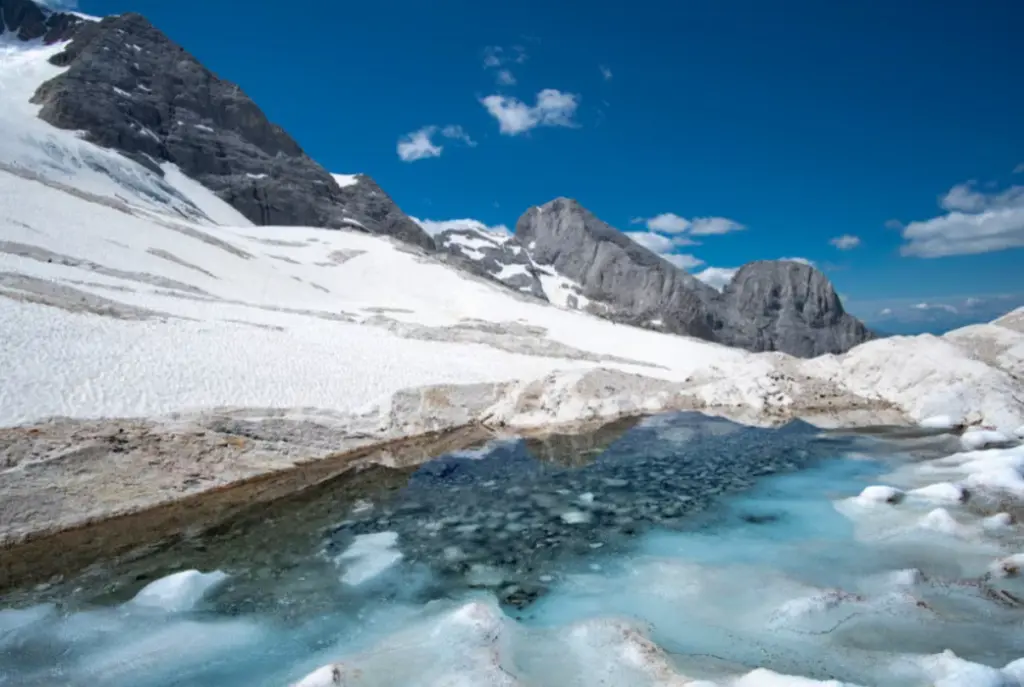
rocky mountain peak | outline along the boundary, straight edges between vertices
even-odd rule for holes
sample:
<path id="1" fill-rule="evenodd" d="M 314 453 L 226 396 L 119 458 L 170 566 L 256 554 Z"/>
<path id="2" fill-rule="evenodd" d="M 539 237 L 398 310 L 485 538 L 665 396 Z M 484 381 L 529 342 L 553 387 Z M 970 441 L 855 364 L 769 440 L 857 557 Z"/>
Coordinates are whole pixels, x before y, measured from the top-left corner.
<path id="1" fill-rule="evenodd" d="M 138 13 L 129 13 L 91 22 L 66 13 L 63 19 L 27 0 L 0 0 L 6 26 L 13 28 L 10 17 L 17 17 L 19 37 L 39 37 L 42 26 L 52 25 L 46 35 L 70 42 L 51 61 L 68 69 L 41 86 L 32 99 L 41 106 L 39 117 L 57 128 L 82 131 L 90 142 L 112 149 L 162 175 L 163 163 L 172 163 L 257 224 L 292 225 L 358 229 L 388 235 L 432 251 L 434 241 L 393 202 L 369 176 L 343 188 L 279 126 L 271 122 L 237 84 L 222 80 Z"/>
<path id="2" fill-rule="evenodd" d="M 74 13 L 54 11 L 41 6 L 30 0 L 0 0 L 0 35 L 12 34 L 22 41 L 42 39 L 47 44 L 68 40 L 81 24 L 86 21 L 82 16 Z"/>
<path id="3" fill-rule="evenodd" d="M 721 294 L 593 215 L 575 200 L 559 198 L 527 211 L 516 224 L 516 235 L 539 266 L 551 266 L 557 273 L 577 282 L 590 305 L 587 309 L 617 321 L 689 335 L 757 351 L 780 351 L 803 357 L 843 351 L 871 337 L 864 325 L 846 313 L 828 278 L 812 266 L 793 261 L 759 261 L 743 266 Z"/>
<path id="4" fill-rule="evenodd" d="M 829 279 L 814 266 L 796 261 L 756 261 L 743 266 L 723 291 L 724 314 L 732 325 L 733 344 L 757 351 L 781 351 L 803 356 L 839 353 L 873 337 L 872 333 L 858 320 L 846 312 Z"/>

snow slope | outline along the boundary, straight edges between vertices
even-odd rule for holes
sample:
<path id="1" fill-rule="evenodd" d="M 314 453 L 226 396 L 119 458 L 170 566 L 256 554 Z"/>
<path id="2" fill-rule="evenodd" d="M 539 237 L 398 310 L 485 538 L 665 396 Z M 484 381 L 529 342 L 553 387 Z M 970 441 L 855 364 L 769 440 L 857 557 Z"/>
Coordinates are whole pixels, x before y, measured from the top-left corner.
<path id="1" fill-rule="evenodd" d="M 1024 423 L 1018 380 L 955 345 L 956 337 L 891 338 L 866 344 L 845 355 L 801 361 L 777 354 L 757 355 L 696 340 L 633 328 L 517 296 L 498 286 L 464 273 L 387 238 L 356 232 L 287 227 L 210 227 L 142 209 L 114 208 L 8 172 L 0 172 L 0 363 L 7 372 L 0 394 L 0 422 L 10 425 L 62 414 L 76 417 L 145 416 L 223 406 L 310 407 L 341 411 L 365 411 L 403 389 L 427 385 L 536 380 L 558 371 L 562 376 L 547 379 L 550 393 L 564 393 L 586 369 L 605 368 L 670 382 L 710 406 L 799 407 L 820 387 L 899 408 L 916 420 L 945 413 L 962 419 L 971 413 L 1010 432 Z M 529 422 L 568 421 L 589 410 L 567 400 L 546 406 Z"/>
<path id="2" fill-rule="evenodd" d="M 9 32 L 0 36 L 0 129 L 0 166 L 34 175 L 92 194 L 138 207 L 170 213 L 206 223 L 224 220 L 233 224 L 249 224 L 242 216 L 220 200 L 210 191 L 181 174 L 173 165 L 165 165 L 163 176 L 119 154 L 88 143 L 75 132 L 57 129 L 36 117 L 40 107 L 29 102 L 41 84 L 61 73 L 63 69 L 48 63 L 49 58 L 63 50 L 64 44 L 45 45 L 40 41 L 20 42 Z M 203 209 L 219 213 L 218 217 L 210 218 Z"/>
<path id="3" fill-rule="evenodd" d="M 752 419 L 853 408 L 898 411 L 914 421 L 937 415 L 988 423 L 1011 433 L 1024 422 L 1020 375 L 1021 332 L 1002 325 L 947 337 L 890 338 L 865 344 L 847 354 L 800 361 L 778 354 L 756 355 L 710 343 L 628 327 L 519 296 L 405 245 L 365 233 L 294 227 L 254 227 L 212 193 L 168 164 L 163 175 L 40 121 L 28 100 L 40 83 L 60 71 L 46 60 L 61 47 L 8 42 L 0 46 L 0 128 L 0 364 L 6 372 L 0 391 L 0 425 L 27 423 L 54 415 L 78 417 L 145 416 L 218 407 L 305 408 L 362 413 L 389 406 L 398 391 L 440 384 L 516 383 L 498 394 L 484 415 L 511 425 L 535 425 L 678 407 L 750 409 Z M 544 283 L 553 302 L 568 301 L 572 284 Z"/>

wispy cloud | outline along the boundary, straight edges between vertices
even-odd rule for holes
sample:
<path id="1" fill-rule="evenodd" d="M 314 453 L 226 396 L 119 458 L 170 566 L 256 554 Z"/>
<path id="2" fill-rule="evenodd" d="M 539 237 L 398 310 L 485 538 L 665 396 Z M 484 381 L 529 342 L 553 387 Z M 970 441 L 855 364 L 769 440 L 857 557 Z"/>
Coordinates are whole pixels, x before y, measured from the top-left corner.
<path id="1" fill-rule="evenodd" d="M 840 236 L 830 239 L 830 244 L 842 251 L 852 250 L 861 244 L 861 239 L 855 235 L 845 234 Z"/>
<path id="2" fill-rule="evenodd" d="M 690 254 L 681 254 L 675 253 L 673 254 L 663 255 L 664 258 L 677 267 L 684 270 L 689 270 L 704 264 L 704 261 Z"/>
<path id="3" fill-rule="evenodd" d="M 448 125 L 442 128 L 434 125 L 427 125 L 416 131 L 406 134 L 399 139 L 396 147 L 397 153 L 402 161 L 409 162 L 438 157 L 442 154 L 444 147 L 434 142 L 434 137 L 439 134 L 445 138 L 458 141 L 472 147 L 478 144 L 458 125 Z"/>
<path id="4" fill-rule="evenodd" d="M 487 46 L 483 52 L 483 67 L 490 70 L 494 70 L 495 80 L 500 85 L 514 85 L 518 81 L 507 65 L 524 63 L 528 58 L 525 48 L 518 44 L 508 50 L 500 46 Z"/>
<path id="5" fill-rule="evenodd" d="M 448 125 L 441 130 L 442 136 L 451 139 L 459 141 L 471 147 L 475 147 L 477 144 L 464 130 L 460 125 Z"/>
<path id="6" fill-rule="evenodd" d="M 708 267 L 693 276 L 720 291 L 733 279 L 739 268 Z"/>
<path id="7" fill-rule="evenodd" d="M 77 9 L 79 5 L 78 0 L 37 0 L 37 3 L 45 7 L 56 10 L 72 10 Z"/>
<path id="8" fill-rule="evenodd" d="M 988 192 L 978 190 L 976 182 L 967 182 L 953 187 L 940 199 L 940 205 L 947 213 L 927 220 L 910 222 L 901 230 L 905 243 L 901 248 L 901 255 L 928 258 L 993 252 L 1024 246 L 1024 186 L 1012 186 L 1002 191 Z"/>
<path id="9" fill-rule="evenodd" d="M 1024 163 L 1020 163 L 1013 169 L 1013 173 L 1016 174 L 1024 173 Z"/>
<path id="10" fill-rule="evenodd" d="M 517 82 L 515 77 L 511 71 L 507 69 L 502 69 L 497 72 L 495 79 L 499 85 L 515 85 Z"/>
<path id="11" fill-rule="evenodd" d="M 605 81 L 609 81 L 613 79 L 613 74 L 612 70 L 608 67 L 604 65 L 599 65 L 599 69 L 602 76 Z"/>
<path id="12" fill-rule="evenodd" d="M 780 261 L 784 261 L 795 262 L 803 264 L 814 267 L 816 264 L 815 262 L 806 258 L 800 257 L 782 257 L 777 259 Z"/>
<path id="13" fill-rule="evenodd" d="M 554 89 L 544 89 L 537 94 L 536 104 L 531 106 L 515 98 L 496 94 L 482 98 L 480 102 L 499 123 L 499 129 L 502 134 L 513 136 L 527 132 L 538 127 L 577 127 L 573 118 L 579 105 L 579 95 L 564 92 Z"/>
<path id="14" fill-rule="evenodd" d="M 849 309 L 870 324 L 890 333 L 910 334 L 923 332 L 940 333 L 951 329 L 981 322 L 988 322 L 1024 304 L 1024 293 L 1005 293 L 1001 294 L 940 296 L 924 298 L 905 297 L 858 301 Z"/>
<path id="15" fill-rule="evenodd" d="M 397 142 L 397 153 L 400 159 L 405 162 L 411 162 L 440 156 L 443 151 L 443 146 L 434 144 L 432 138 L 437 132 L 437 126 L 427 126 L 403 136 Z"/>
<path id="16" fill-rule="evenodd" d="M 633 232 L 623 232 L 626 236 L 641 246 L 649 250 L 682 269 L 689 269 L 705 263 L 694 255 L 677 253 L 676 249 L 682 246 L 689 245 L 693 243 L 690 239 L 684 236 L 671 236 L 651 231 L 635 231 Z"/>
<path id="17" fill-rule="evenodd" d="M 902 230 L 904 226 L 900 220 L 894 219 L 889 219 L 884 223 L 885 229 L 896 230 Z"/>
<path id="18" fill-rule="evenodd" d="M 649 218 L 634 217 L 631 223 L 643 223 L 652 231 L 674 234 L 687 233 L 697 236 L 718 235 L 744 230 L 745 226 L 731 219 L 720 217 L 705 217 L 690 219 L 685 218 L 673 213 L 663 213 Z"/>

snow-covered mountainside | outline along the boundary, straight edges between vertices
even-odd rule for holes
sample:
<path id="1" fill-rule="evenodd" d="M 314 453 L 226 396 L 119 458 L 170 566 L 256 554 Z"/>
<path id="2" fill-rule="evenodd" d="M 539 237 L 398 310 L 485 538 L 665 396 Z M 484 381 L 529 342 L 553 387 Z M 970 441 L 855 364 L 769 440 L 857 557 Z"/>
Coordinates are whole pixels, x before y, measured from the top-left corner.
<path id="1" fill-rule="evenodd" d="M 253 225 L 243 212 L 169 162 L 143 164 L 37 118 L 38 106 L 28 103 L 42 82 L 71 72 L 51 62 L 69 46 L 17 39 L 7 30 L 0 56 L 4 135 L 0 140 L 0 362 L 8 372 L 0 392 L 0 422 L 15 425 L 61 414 L 76 417 L 143 416 L 216 407 L 313 408 L 349 416 L 369 434 L 395 435 L 477 421 L 531 426 L 671 408 L 747 409 L 758 419 L 856 409 L 893 412 L 915 421 L 938 413 L 1012 429 L 1022 422 L 1017 332 L 1004 326 L 972 336 L 893 338 L 858 346 L 847 354 L 801 362 L 783 355 L 754 355 L 717 344 L 630 327 L 566 308 L 597 310 L 591 285 L 567 277 L 547 245 L 544 259 L 510 238 L 455 233 L 442 239 L 450 254 L 495 266 L 475 274 L 385 228 L 395 207 L 366 175 L 327 175 L 338 193 L 350 193 L 334 229 Z M 455 403 L 407 408 L 397 392 L 435 385 L 485 384 Z M 128 22 L 100 22 L 106 42 L 140 24 L 138 17 Z M 157 43 L 150 26 L 142 32 Z"/>
<path id="2" fill-rule="evenodd" d="M 432 251 L 434 240 L 367 175 L 328 174 L 234 84 L 220 79 L 141 16 L 130 13 L 100 20 L 46 9 L 28 0 L 0 0 L 4 29 L 0 37 L 0 83 L 8 106 L 0 116 L 6 135 L 0 145 L 0 164 L 93 193 L 201 222 L 232 225 L 301 225 L 356 229 L 390 236 Z M 811 268 L 758 263 L 745 267 L 743 285 L 720 294 L 639 246 L 572 203 L 561 199 L 527 212 L 517 226 L 522 242 L 472 227 L 441 238 L 448 263 L 505 285 L 514 291 L 632 325 L 694 336 L 754 350 L 777 350 L 800 356 L 842 352 L 870 336 L 861 324 L 845 313 L 826 278 Z M 197 200 L 212 197 L 225 203 Z"/>
<path id="3" fill-rule="evenodd" d="M 5 150 L 0 162 L 19 164 L 58 179 L 79 168 L 87 168 L 98 186 L 107 186 L 114 194 L 140 197 L 149 204 L 182 204 L 169 188 L 163 171 L 169 164 L 206 187 L 252 223 L 333 227 L 355 226 L 373 233 L 392 235 L 429 249 L 434 242 L 366 175 L 343 185 L 312 160 L 284 130 L 270 122 L 237 85 L 220 79 L 141 16 L 131 13 L 86 22 L 76 15 L 50 12 L 26 0 L 0 0 L 0 12 L 8 30 L 0 35 L 6 55 L 0 67 L 5 106 Z M 40 17 L 57 27 L 42 35 L 39 28 Z M 83 139 L 106 148 L 101 154 L 82 146 Z M 17 111 L 7 113 L 9 101 Z"/>
<path id="4" fill-rule="evenodd" d="M 142 416 L 223 406 L 327 409 L 333 412 L 389 411 L 394 393 L 424 385 L 516 382 L 494 390 L 486 414 L 509 424 L 538 425 L 671 407 L 749 408 L 761 417 L 855 408 L 894 409 L 914 420 L 942 413 L 1013 429 L 1024 421 L 1019 357 L 982 355 L 977 344 L 962 347 L 956 332 L 946 337 L 891 338 L 863 344 L 847 354 L 801 361 L 779 354 L 757 355 L 711 343 L 626 326 L 515 294 L 397 241 L 356 231 L 277 227 L 217 226 L 62 189 L 49 182 L 0 171 L 0 329 L 0 361 L 7 372 L 0 396 L 0 419 L 5 424 L 30 422 L 53 415 L 86 417 Z M 1024 334 L 993 324 L 1000 347 L 1024 338 Z M 211 195 L 198 204 L 209 206 L 218 200 Z"/>

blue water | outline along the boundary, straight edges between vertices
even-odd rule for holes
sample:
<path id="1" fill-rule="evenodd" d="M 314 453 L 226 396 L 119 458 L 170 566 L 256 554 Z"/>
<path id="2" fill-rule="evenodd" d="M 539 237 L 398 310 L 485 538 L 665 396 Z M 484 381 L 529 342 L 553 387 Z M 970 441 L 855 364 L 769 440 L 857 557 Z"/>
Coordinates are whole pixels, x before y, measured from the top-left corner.
<path id="1" fill-rule="evenodd" d="M 365 488 L 356 502 L 330 487 L 259 522 L 247 521 L 221 535 L 88 576 L 17 598 L 24 609 L 0 611 L 0 685 L 225 686 L 286 685 L 322 664 L 349 657 L 363 667 L 345 685 L 414 685 L 439 666 L 462 670 L 476 637 L 463 638 L 436 619 L 467 599 L 482 599 L 504 617 L 502 671 L 533 685 L 582 685 L 607 651 L 569 661 L 573 624 L 611 616 L 643 628 L 677 670 L 692 677 L 714 678 L 763 666 L 785 673 L 870 684 L 925 685 L 916 678 L 884 678 L 896 653 L 932 654 L 951 648 L 964 657 L 998 667 L 1024 654 L 1019 610 L 992 605 L 974 586 L 935 585 L 906 594 L 881 578 L 912 565 L 935 577 L 946 572 L 938 563 L 954 553 L 928 543 L 932 556 L 902 553 L 857 536 L 856 526 L 833 505 L 880 481 L 896 459 L 874 448 L 878 459 L 846 458 L 863 440 L 822 440 L 806 425 L 779 431 L 750 429 L 693 415 L 678 415 L 593 442 L 573 443 L 569 455 L 551 456 L 551 447 L 510 441 L 474 456 L 449 455 L 415 470 L 399 488 Z M 140 608 L 126 600 L 153 577 L 188 568 L 223 569 L 230 577 L 185 613 Z M 357 586 L 342 583 L 354 563 L 338 556 L 367 535 L 393 531 L 401 558 Z M 647 684 L 639 678 L 601 667 L 611 684 Z"/>

